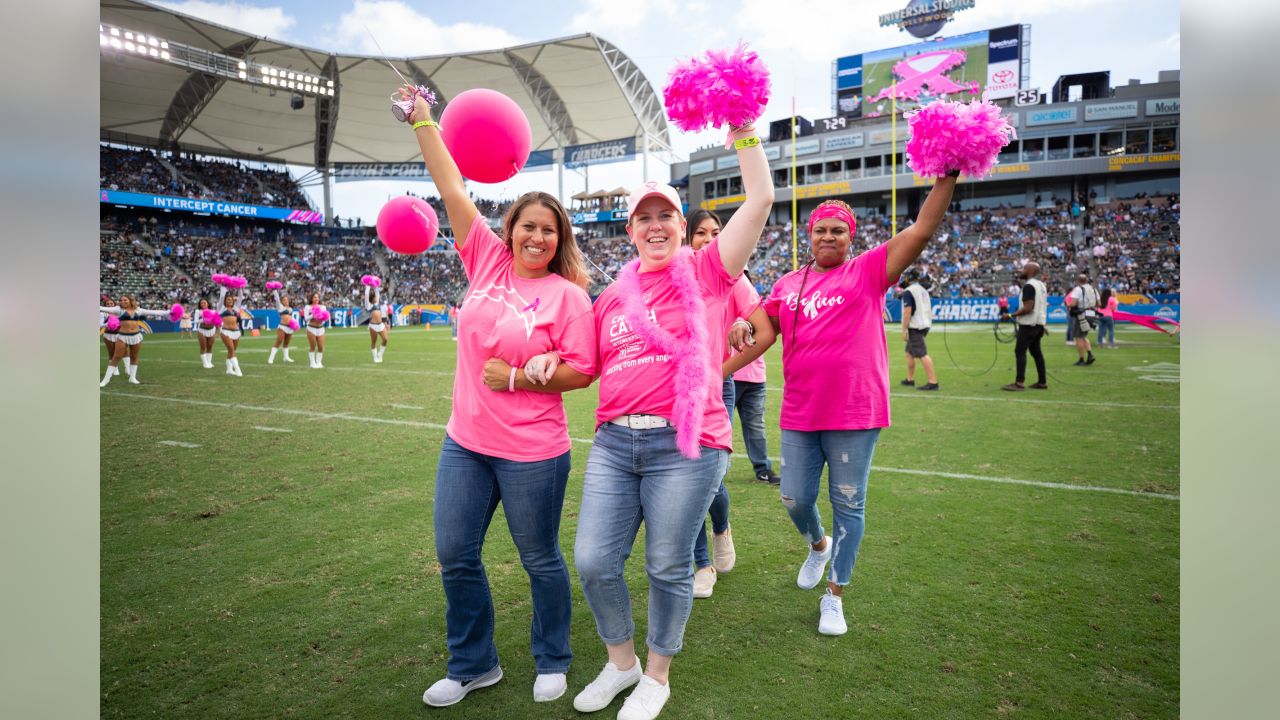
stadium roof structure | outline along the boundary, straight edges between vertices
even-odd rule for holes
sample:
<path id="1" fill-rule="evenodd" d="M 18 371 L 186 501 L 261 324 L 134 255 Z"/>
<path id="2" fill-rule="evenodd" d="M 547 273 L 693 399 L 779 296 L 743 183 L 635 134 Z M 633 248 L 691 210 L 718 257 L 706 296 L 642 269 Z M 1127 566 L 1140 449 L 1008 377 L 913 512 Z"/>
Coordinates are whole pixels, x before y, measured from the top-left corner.
<path id="1" fill-rule="evenodd" d="M 106 140 L 324 168 L 334 163 L 391 163 L 412 161 L 419 153 L 390 113 L 390 96 L 401 83 L 380 57 L 341 54 L 293 45 L 235 30 L 138 0 L 100 0 L 100 23 L 163 41 L 168 50 L 166 59 L 115 49 L 104 36 L 100 65 L 100 134 Z M 492 88 L 516 100 L 529 119 L 535 151 L 634 137 L 656 150 L 670 150 L 669 133 L 661 99 L 636 65 L 613 44 L 589 33 L 513 47 L 461 54 L 391 58 L 402 74 L 436 93 L 438 114 L 457 93 L 476 87 Z M 309 75 L 321 90 L 303 94 L 305 106 L 296 110 L 290 106 L 296 90 L 270 85 L 259 71 L 265 66 Z M 325 92 L 329 79 L 335 92 Z"/>

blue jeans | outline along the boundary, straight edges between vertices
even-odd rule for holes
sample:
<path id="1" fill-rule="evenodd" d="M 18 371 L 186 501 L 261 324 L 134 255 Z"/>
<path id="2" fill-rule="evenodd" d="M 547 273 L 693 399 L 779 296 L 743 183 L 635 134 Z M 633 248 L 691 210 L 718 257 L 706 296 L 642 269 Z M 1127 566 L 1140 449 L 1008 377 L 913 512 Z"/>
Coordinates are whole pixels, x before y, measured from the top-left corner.
<path id="1" fill-rule="evenodd" d="M 741 421 L 743 437 L 747 453 L 756 475 L 771 471 L 772 466 L 768 456 L 764 416 L 766 407 L 766 383 L 735 381 L 735 405 Z"/>
<path id="2" fill-rule="evenodd" d="M 1109 335 L 1109 343 L 1114 346 L 1115 342 L 1114 327 L 1114 318 L 1106 316 L 1100 315 L 1097 338 L 1098 345 L 1101 346 L 1106 343 Z"/>
<path id="3" fill-rule="evenodd" d="M 727 531 L 729 527 L 729 519 L 730 497 L 722 476 L 718 490 L 712 500 L 709 510 L 712 521 L 712 530 L 717 534 L 721 534 Z M 700 569 L 711 565 L 708 549 L 708 541 L 706 531 L 706 525 L 705 520 L 695 540 L 694 549 L 694 555 L 695 567 Z M 729 378 L 724 381 L 722 388 L 723 399 L 729 415 L 730 424 L 732 425 L 733 414 L 731 409 L 734 405 L 735 397 L 735 387 L 733 379 Z M 727 475 L 728 461 L 724 471 Z"/>
<path id="4" fill-rule="evenodd" d="M 692 549 L 696 535 L 727 465 L 729 452 L 702 446 L 700 459 L 686 459 L 676 448 L 674 427 L 638 431 L 607 423 L 599 427 L 587 462 L 575 549 L 575 564 L 601 640 L 612 646 L 634 637 L 631 600 L 623 572 L 641 522 L 646 524 L 645 562 L 649 585 L 647 649 L 668 657 L 679 652 L 692 603 Z"/>
<path id="5" fill-rule="evenodd" d="M 880 432 L 879 428 L 867 430 L 830 431 L 802 431 L 782 430 L 782 451 L 781 500 L 793 522 L 808 544 L 820 542 L 825 535 L 817 505 L 823 465 L 829 468 L 829 493 L 834 519 L 834 550 L 829 565 L 828 580 L 842 586 L 850 582 L 864 530 L 865 498 L 873 453 Z"/>
<path id="6" fill-rule="evenodd" d="M 433 521 L 437 553 L 446 600 L 447 643 L 450 654 L 447 677 L 463 682 L 483 675 L 499 663 L 493 638 L 494 608 L 481 555 L 485 536 L 498 504 L 502 502 L 509 530 L 530 581 L 532 598 L 531 649 L 538 673 L 562 673 L 568 670 L 572 657 L 570 646 L 571 592 L 566 564 L 559 547 L 558 537 L 571 453 L 538 462 L 512 461 L 469 451 L 446 435 L 439 459 L 435 488 Z"/>

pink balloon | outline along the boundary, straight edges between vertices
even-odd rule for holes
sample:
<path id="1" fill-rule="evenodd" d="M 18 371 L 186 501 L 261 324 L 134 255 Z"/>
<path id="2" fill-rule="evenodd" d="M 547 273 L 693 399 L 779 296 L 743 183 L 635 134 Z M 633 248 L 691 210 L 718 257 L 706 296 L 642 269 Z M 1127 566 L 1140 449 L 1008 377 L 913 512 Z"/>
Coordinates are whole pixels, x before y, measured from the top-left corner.
<path id="1" fill-rule="evenodd" d="M 416 197 L 404 195 L 393 198 L 384 205 L 377 218 L 376 225 L 378 236 L 389 250 L 398 254 L 413 255 L 419 254 L 429 249 L 437 234 L 439 226 L 437 213 L 426 201 Z"/>
<path id="2" fill-rule="evenodd" d="M 499 92 L 482 87 L 461 92 L 449 102 L 439 120 L 442 139 L 463 176 L 474 181 L 486 183 L 498 183 L 509 179 L 519 172 L 528 159 L 532 145 L 531 129 L 527 118 L 516 102 Z"/>

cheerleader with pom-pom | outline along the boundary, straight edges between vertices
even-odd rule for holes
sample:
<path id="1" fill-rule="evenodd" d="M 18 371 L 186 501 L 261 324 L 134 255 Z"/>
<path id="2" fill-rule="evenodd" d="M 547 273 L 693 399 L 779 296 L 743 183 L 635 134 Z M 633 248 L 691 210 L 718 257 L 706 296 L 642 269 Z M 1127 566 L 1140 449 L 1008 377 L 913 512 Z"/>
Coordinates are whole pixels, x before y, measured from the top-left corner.
<path id="1" fill-rule="evenodd" d="M 374 363 L 382 363 L 384 354 L 388 343 L 388 325 L 389 319 L 385 317 L 384 309 L 380 302 L 380 282 L 378 278 L 371 276 L 364 276 L 364 309 L 370 313 L 368 329 L 370 333 L 371 349 Z M 381 337 L 381 348 L 377 343 Z M 372 290 L 372 300 L 370 296 Z"/>
<path id="2" fill-rule="evenodd" d="M 214 338 L 218 335 L 222 322 L 217 312 L 213 310 L 211 302 L 205 298 L 200 298 L 195 311 L 196 337 L 198 342 L 200 359 L 203 368 L 210 369 L 214 367 L 212 361 L 212 353 L 214 345 Z"/>
<path id="3" fill-rule="evenodd" d="M 121 294 L 118 306 L 100 306 L 100 312 L 109 315 L 107 328 L 114 328 L 116 338 L 114 351 L 100 385 L 104 387 L 110 382 L 112 377 L 119 374 L 118 367 L 123 361 L 129 384 L 140 384 L 137 377 L 139 351 L 143 338 L 141 323 L 144 318 L 167 319 L 177 322 L 184 311 L 180 304 L 175 304 L 169 311 L 138 309 L 135 298 L 128 294 Z"/>
<path id="4" fill-rule="evenodd" d="M 114 357 L 117 338 L 116 331 L 108 327 L 109 321 L 112 316 L 103 310 L 100 314 L 100 335 L 106 350 L 108 361 Z M 101 299 L 103 303 L 103 307 L 114 307 L 111 296 L 104 294 Z"/>
<path id="5" fill-rule="evenodd" d="M 236 354 L 242 333 L 240 326 L 240 314 L 243 310 L 242 300 L 244 283 L 235 284 L 236 278 L 229 278 L 237 292 L 233 296 L 228 293 L 229 285 L 223 285 L 220 290 L 218 303 L 222 308 L 219 314 L 222 321 L 220 334 L 227 351 L 226 366 L 226 374 L 239 377 L 243 375 Z"/>
<path id="6" fill-rule="evenodd" d="M 306 326 L 309 353 L 310 368 L 315 369 L 324 369 L 323 363 L 325 324 L 330 317 L 326 307 L 320 301 L 320 293 L 313 292 L 308 299 L 308 304 L 304 307 L 303 316 Z"/>
<path id="7" fill-rule="evenodd" d="M 293 314 L 290 298 L 279 294 L 283 284 L 277 282 L 269 282 L 266 287 L 272 291 L 279 318 L 275 342 L 271 348 L 267 364 L 273 364 L 276 356 L 279 351 L 283 350 L 283 361 L 287 363 L 295 362 L 290 358 L 290 345 L 294 332 L 298 329 L 299 325 Z"/>
<path id="8" fill-rule="evenodd" d="M 961 172 L 977 177 L 987 173 L 1012 131 L 994 106 L 987 104 L 934 103 L 909 116 L 911 139 L 904 150 L 914 173 L 937 178 L 914 223 L 884 243 L 850 259 L 849 250 L 857 225 L 850 206 L 839 200 L 824 201 L 811 213 L 807 223 L 814 260 L 778 280 L 764 306 L 783 344 L 782 458 L 781 501 L 809 548 L 796 580 L 799 587 L 810 590 L 826 579 L 826 591 L 820 601 L 818 631 L 826 635 L 842 635 L 848 630 L 842 607 L 842 590 L 850 582 L 863 533 L 867 485 L 873 454 L 881 429 L 889 425 L 889 381 L 886 342 L 882 312 L 885 294 L 906 268 L 916 261 L 936 232 L 951 201 L 957 177 Z M 835 526 L 830 535 L 824 530 L 817 504 L 824 465 L 829 469 L 828 490 Z"/>

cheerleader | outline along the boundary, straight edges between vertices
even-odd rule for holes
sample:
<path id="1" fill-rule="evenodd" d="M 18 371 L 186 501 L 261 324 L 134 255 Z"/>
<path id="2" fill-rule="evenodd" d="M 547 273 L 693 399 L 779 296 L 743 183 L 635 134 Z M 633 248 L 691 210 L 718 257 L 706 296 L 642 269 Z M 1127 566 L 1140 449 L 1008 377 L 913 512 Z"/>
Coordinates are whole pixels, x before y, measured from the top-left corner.
<path id="1" fill-rule="evenodd" d="M 269 353 L 268 364 L 273 364 L 278 351 L 283 349 L 283 361 L 287 363 L 295 362 L 289 356 L 290 344 L 296 325 L 289 297 L 280 295 L 279 289 L 272 289 L 276 305 L 276 309 L 279 314 L 279 322 L 275 342 Z"/>
<path id="2" fill-rule="evenodd" d="M 171 314 L 165 311 L 139 309 L 133 296 L 126 294 L 121 294 L 118 306 L 101 306 L 99 312 L 118 317 L 120 323 L 114 344 L 114 353 L 111 357 L 100 387 L 105 387 L 114 375 L 120 374 L 118 367 L 123 360 L 129 384 L 140 384 L 136 377 L 139 351 L 143 338 L 140 323 L 144 317 L 167 318 Z"/>
<path id="3" fill-rule="evenodd" d="M 180 334 L 180 339 L 183 337 L 193 337 L 193 320 L 191 312 L 184 312 L 179 324 Z"/>
<path id="4" fill-rule="evenodd" d="M 307 324 L 307 336 L 309 352 L 310 367 L 314 369 L 324 369 L 322 363 L 324 348 L 325 321 L 316 315 L 327 319 L 328 315 L 327 308 L 320 303 L 320 294 L 313 292 L 308 299 L 308 303 L 304 308 L 304 319 Z"/>
<path id="5" fill-rule="evenodd" d="M 364 309 L 370 313 L 369 326 L 372 354 L 374 363 L 381 363 L 388 341 L 388 318 L 384 318 L 384 309 L 380 301 L 380 289 L 366 284 L 364 291 Z M 378 346 L 378 337 L 381 337 L 381 347 Z M 373 297 L 371 302 L 370 295 L 371 288 L 373 292 Z"/>
<path id="6" fill-rule="evenodd" d="M 228 295 L 228 287 L 224 286 L 220 289 L 218 304 L 223 307 L 219 314 L 222 319 L 221 335 L 223 343 L 227 350 L 226 368 L 226 374 L 239 377 L 243 375 L 236 356 L 236 352 L 241 334 L 239 313 L 243 310 L 241 293 L 239 289 L 234 296 Z"/>
<path id="7" fill-rule="evenodd" d="M 206 318 L 213 319 L 216 315 L 209 316 L 205 313 L 212 314 L 212 307 L 210 301 L 205 298 L 201 298 L 194 313 L 199 319 L 196 336 L 199 346 L 202 367 L 206 369 L 213 369 L 212 352 L 215 338 L 219 332 L 220 324 L 209 323 Z"/>

